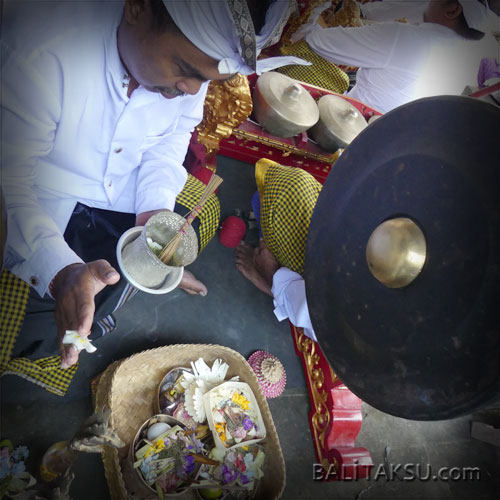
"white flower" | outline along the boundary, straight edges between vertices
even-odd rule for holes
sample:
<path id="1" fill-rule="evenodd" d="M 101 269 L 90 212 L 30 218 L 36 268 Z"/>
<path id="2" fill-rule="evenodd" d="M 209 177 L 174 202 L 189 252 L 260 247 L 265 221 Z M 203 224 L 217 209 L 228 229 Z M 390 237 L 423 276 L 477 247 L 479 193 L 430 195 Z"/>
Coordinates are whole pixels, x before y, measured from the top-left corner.
<path id="1" fill-rule="evenodd" d="M 211 368 L 207 365 L 203 358 L 199 358 L 195 363 L 191 362 L 193 373 L 183 372 L 185 380 L 181 383 L 185 390 L 185 408 L 189 415 L 196 421 L 200 423 L 205 421 L 206 415 L 203 400 L 203 395 L 224 381 L 226 375 L 229 368 L 229 365 L 220 359 L 216 359 Z"/>
<path id="2" fill-rule="evenodd" d="M 79 335 L 77 331 L 71 330 L 66 330 L 62 342 L 64 344 L 70 344 L 74 346 L 79 352 L 84 349 L 90 353 L 94 352 L 98 349 L 90 343 L 92 342 L 86 337 Z"/>

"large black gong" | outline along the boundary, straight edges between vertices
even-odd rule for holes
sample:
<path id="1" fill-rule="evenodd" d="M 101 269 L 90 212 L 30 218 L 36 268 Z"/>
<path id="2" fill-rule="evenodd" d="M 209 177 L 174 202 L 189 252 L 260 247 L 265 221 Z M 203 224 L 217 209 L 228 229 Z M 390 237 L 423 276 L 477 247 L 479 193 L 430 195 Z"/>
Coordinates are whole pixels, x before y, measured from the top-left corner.
<path id="1" fill-rule="evenodd" d="M 369 404 L 392 415 L 415 420 L 440 420 L 470 412 L 497 397 L 499 384 L 499 221 L 500 117 L 498 107 L 466 97 L 439 96 L 415 101 L 391 111 L 366 128 L 351 144 L 335 164 L 322 190 L 311 221 L 307 244 L 305 274 L 307 298 L 313 325 L 321 347 L 336 373 L 349 389 Z M 394 288 L 383 284 L 370 271 L 366 255 L 368 239 L 380 223 L 397 218 L 410 219 L 425 237 L 426 251 L 423 267 L 410 284 Z"/>

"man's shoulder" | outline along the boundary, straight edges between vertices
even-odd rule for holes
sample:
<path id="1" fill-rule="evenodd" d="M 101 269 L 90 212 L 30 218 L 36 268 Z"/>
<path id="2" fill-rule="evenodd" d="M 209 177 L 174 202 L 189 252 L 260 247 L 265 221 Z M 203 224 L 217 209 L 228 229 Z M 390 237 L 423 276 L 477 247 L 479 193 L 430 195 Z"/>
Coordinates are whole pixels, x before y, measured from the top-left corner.
<path id="1" fill-rule="evenodd" d="M 414 48 L 422 48 L 439 41 L 446 42 L 448 39 L 453 41 L 459 38 L 454 31 L 439 24 L 425 22 L 416 24 L 403 23 L 399 22 L 394 22 L 393 24 L 398 26 L 398 30 L 393 34 L 397 39 L 397 41 L 403 45 L 413 44 Z"/>
<path id="2" fill-rule="evenodd" d="M 449 28 L 443 25 L 437 23 L 423 22 L 415 26 L 422 35 L 423 36 L 438 38 L 451 38 L 449 39 L 461 38 L 456 32 Z"/>
<path id="3" fill-rule="evenodd" d="M 3 31 L 2 40 L 12 49 L 28 53 L 32 51 L 47 50 L 51 51 L 64 47 L 66 43 L 92 43 L 96 38 L 96 34 L 102 33 L 107 24 L 111 24 L 116 16 L 117 8 L 120 2 L 92 2 L 72 0 L 49 1 L 45 0 L 17 0 L 13 2 L 4 2 L 5 6 L 3 12 Z"/>
<path id="4" fill-rule="evenodd" d="M 333 28 L 336 29 L 341 29 L 350 34 L 354 38 L 360 37 L 361 38 L 375 38 L 379 39 L 383 38 L 392 39 L 398 36 L 402 28 L 402 23 L 394 21 L 383 21 L 381 22 L 369 22 L 360 27 L 340 28 Z"/>

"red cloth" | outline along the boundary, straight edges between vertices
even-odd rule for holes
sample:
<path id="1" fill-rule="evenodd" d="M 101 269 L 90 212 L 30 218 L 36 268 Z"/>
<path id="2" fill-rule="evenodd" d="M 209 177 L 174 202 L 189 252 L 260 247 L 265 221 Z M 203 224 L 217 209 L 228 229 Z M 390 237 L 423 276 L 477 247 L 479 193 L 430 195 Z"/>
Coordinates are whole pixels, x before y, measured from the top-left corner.
<path id="1" fill-rule="evenodd" d="M 213 173 L 212 171 L 205 166 L 207 162 L 206 154 L 206 150 L 204 146 L 198 142 L 196 129 L 192 134 L 190 143 L 185 160 L 183 165 L 190 174 L 202 182 L 207 185 Z"/>

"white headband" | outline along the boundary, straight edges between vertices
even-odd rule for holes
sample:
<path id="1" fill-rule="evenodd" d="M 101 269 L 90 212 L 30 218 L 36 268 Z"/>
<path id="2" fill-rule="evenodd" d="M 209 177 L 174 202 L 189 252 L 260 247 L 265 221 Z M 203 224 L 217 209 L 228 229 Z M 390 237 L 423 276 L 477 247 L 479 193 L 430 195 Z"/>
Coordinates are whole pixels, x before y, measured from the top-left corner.
<path id="1" fill-rule="evenodd" d="M 488 4 L 484 5 L 477 0 L 458 0 L 458 3 L 461 5 L 463 14 L 469 28 L 477 30 L 483 33 L 487 33 L 489 25 Z"/>
<path id="2" fill-rule="evenodd" d="M 257 60 L 261 50 L 279 41 L 284 27 L 290 15 L 296 8 L 296 0 L 277 0 L 272 3 L 266 14 L 265 23 L 259 35 L 255 35 L 252 20 L 245 0 L 162 0 L 165 6 L 176 25 L 193 44 L 209 56 L 219 61 L 218 69 L 220 74 L 233 74 L 238 72 L 247 75 L 255 72 L 259 74 L 283 66 L 293 64 L 310 65 L 306 61 L 292 56 L 282 57 L 273 57 Z"/>

